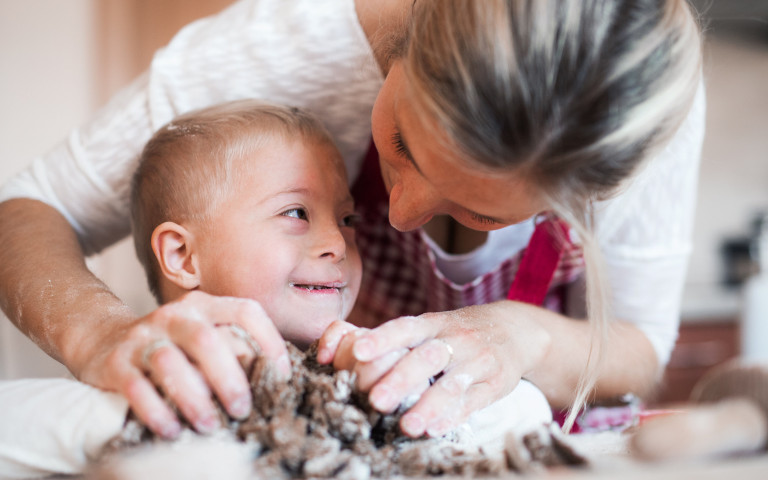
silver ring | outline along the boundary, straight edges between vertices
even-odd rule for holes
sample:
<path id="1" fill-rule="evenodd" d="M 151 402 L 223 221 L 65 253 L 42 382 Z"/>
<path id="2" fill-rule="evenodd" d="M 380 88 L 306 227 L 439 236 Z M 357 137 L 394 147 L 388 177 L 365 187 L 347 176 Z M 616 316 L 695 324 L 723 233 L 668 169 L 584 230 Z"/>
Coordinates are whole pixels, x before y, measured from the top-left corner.
<path id="1" fill-rule="evenodd" d="M 444 340 L 440 339 L 440 341 L 444 344 L 449 355 L 449 358 L 446 364 L 446 366 L 450 365 L 453 359 L 454 353 L 454 351 L 451 345 L 449 344 Z"/>
<path id="2" fill-rule="evenodd" d="M 162 339 L 158 339 L 151 342 L 143 349 L 141 361 L 142 361 L 142 365 L 146 370 L 150 370 L 150 360 L 152 355 L 159 349 L 175 345 L 169 340 L 164 338 Z"/>
<path id="3" fill-rule="evenodd" d="M 253 352 L 257 356 L 261 354 L 261 347 L 255 340 L 244 328 L 237 324 L 227 323 L 226 324 L 222 323 L 223 324 L 216 324 L 215 327 L 225 327 L 229 329 L 236 337 L 241 339 L 250 347 Z"/>

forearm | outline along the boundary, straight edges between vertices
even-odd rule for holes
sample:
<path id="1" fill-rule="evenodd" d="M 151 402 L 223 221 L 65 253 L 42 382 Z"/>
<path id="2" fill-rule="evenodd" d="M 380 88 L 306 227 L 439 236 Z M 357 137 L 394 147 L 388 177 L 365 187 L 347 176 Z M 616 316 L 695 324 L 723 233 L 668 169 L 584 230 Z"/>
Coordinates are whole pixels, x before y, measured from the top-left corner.
<path id="1" fill-rule="evenodd" d="M 583 373 L 588 361 L 595 362 L 598 370 L 595 399 L 613 398 L 630 392 L 643 397 L 652 391 L 658 379 L 658 362 L 654 349 L 644 334 L 632 324 L 618 321 L 610 323 L 604 342 L 594 337 L 590 324 L 586 321 L 574 320 L 541 308 L 524 306 L 529 311 L 531 320 L 539 323 L 548 333 L 551 340 L 550 345 L 541 362 L 525 376 L 543 391 L 553 406 L 560 408 L 569 406 L 575 397 L 580 377 Z M 599 343 L 602 350 L 601 355 L 596 347 Z"/>
<path id="2" fill-rule="evenodd" d="M 27 199 L 14 199 L 0 204 L 0 306 L 13 323 L 52 357 L 63 363 L 77 375 L 85 359 L 83 355 L 94 342 L 98 342 L 98 334 L 108 328 L 103 323 L 108 314 L 110 323 L 117 328 L 121 321 L 130 322 L 135 317 L 124 304 L 111 293 L 107 287 L 88 270 L 78 241 L 68 222 L 53 208 L 41 202 Z"/>

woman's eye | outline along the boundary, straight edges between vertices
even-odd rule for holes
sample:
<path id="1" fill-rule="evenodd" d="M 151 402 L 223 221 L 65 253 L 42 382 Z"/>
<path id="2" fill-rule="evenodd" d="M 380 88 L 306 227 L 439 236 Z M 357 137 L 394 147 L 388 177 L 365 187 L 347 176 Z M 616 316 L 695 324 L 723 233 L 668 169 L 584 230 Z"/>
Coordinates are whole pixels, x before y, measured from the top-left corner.
<path id="1" fill-rule="evenodd" d="M 399 131 L 396 132 L 391 135 L 391 140 L 397 154 L 402 157 L 407 158 L 411 158 L 410 152 L 405 144 Z"/>
<path id="2" fill-rule="evenodd" d="M 472 212 L 471 213 L 471 217 L 477 222 L 484 225 L 492 225 L 497 223 L 498 222 L 494 219 Z"/>
<path id="3" fill-rule="evenodd" d="M 306 210 L 302 208 L 295 208 L 284 211 L 281 215 L 295 218 L 303 220 L 307 220 L 308 216 Z"/>

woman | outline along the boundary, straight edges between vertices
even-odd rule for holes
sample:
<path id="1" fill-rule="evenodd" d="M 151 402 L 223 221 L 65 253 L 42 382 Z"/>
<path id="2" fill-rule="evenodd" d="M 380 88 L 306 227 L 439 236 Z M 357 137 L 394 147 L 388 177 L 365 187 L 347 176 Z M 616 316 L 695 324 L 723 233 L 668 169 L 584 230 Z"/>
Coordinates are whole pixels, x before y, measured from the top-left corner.
<path id="1" fill-rule="evenodd" d="M 357 371 L 376 408 L 388 411 L 432 376 L 443 373 L 400 424 L 412 436 L 441 434 L 473 411 L 508 393 L 523 376 L 539 386 L 554 406 L 581 405 L 594 384 L 597 398 L 651 390 L 676 336 L 676 316 L 688 252 L 698 153 L 702 137 L 699 31 L 685 0 L 466 0 L 316 1 L 242 0 L 217 16 L 188 26 L 155 57 L 150 71 L 115 99 L 96 119 L 4 188 L 0 197 L 2 308 L 17 326 L 83 381 L 125 395 L 135 412 L 156 432 L 172 438 L 179 424 L 154 387 L 165 391 L 200 432 L 216 427 L 211 391 L 235 417 L 249 413 L 250 395 L 231 348 L 217 333 L 216 324 L 237 323 L 286 371 L 284 344 L 257 305 L 195 294 L 139 319 L 86 270 L 82 255 L 99 250 L 128 233 L 127 182 L 139 151 L 154 130 L 178 113 L 234 98 L 253 97 L 310 108 L 322 118 L 338 143 L 368 223 L 357 232 L 367 270 L 353 323 L 369 327 L 403 314 L 370 332 L 339 323 L 324 334 L 322 359 Z M 398 230 L 424 228 L 402 238 L 386 222 Z M 377 151 L 367 154 L 371 130 Z"/>

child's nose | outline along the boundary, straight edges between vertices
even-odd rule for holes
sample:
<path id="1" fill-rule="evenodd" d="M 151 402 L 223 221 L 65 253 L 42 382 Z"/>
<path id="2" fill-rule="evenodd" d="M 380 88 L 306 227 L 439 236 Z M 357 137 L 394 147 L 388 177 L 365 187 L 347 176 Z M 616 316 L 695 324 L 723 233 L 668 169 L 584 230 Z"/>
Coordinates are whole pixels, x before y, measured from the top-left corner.
<path id="1" fill-rule="evenodd" d="M 329 258 L 337 261 L 345 258 L 346 252 L 346 241 L 340 229 L 335 224 L 322 229 L 317 235 L 315 251 L 318 257 L 323 258 Z"/>

